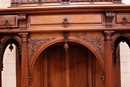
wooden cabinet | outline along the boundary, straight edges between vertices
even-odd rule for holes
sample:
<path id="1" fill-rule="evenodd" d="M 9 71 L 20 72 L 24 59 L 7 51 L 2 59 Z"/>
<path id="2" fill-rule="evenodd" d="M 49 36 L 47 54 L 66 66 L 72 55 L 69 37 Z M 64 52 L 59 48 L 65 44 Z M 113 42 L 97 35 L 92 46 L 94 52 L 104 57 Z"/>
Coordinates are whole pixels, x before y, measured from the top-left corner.
<path id="1" fill-rule="evenodd" d="M 17 60 L 19 63 L 16 68 L 17 77 L 17 87 L 121 87 L 120 82 L 120 66 L 119 57 L 116 56 L 117 52 L 117 47 L 121 41 L 125 41 L 130 47 L 130 24 L 129 26 L 130 18 L 130 6 L 121 4 L 116 5 L 108 3 L 103 5 L 95 4 L 90 4 L 82 3 L 78 4 L 74 3 L 68 4 L 51 4 L 47 3 L 43 5 L 37 6 L 32 4 L 27 7 L 28 3 L 21 3 L 20 6 L 12 7 L 5 9 L 0 9 L 0 67 L 1 73 L 4 66 L 3 61 L 3 55 L 6 48 L 8 44 L 15 44 L 17 49 Z M 113 0 L 114 3 L 121 1 Z M 105 2 L 112 2 L 111 0 Z M 0 78 L 0 85 L 2 81 Z M 12 4 L 17 4 L 16 2 Z"/>

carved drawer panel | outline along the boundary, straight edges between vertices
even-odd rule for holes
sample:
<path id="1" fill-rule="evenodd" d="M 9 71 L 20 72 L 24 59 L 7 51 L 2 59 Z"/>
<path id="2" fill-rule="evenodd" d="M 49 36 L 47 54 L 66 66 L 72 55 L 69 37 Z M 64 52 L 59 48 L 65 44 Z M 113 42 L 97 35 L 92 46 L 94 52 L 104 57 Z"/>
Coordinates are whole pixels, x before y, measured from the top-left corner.
<path id="1" fill-rule="evenodd" d="M 44 24 L 60 24 L 64 23 L 75 24 L 101 24 L 102 22 L 102 15 L 100 14 L 78 14 L 70 15 L 72 14 L 68 15 L 44 15 L 34 16 L 30 16 L 30 23 L 31 25 L 35 25 L 39 24 L 37 25 Z"/>
<path id="2" fill-rule="evenodd" d="M 116 23 L 119 24 L 123 24 L 124 25 L 130 23 L 130 13 L 118 13 L 116 16 Z"/>
<path id="3" fill-rule="evenodd" d="M 3 16 L 4 15 L 0 16 L 0 28 L 6 28 L 17 27 L 17 20 L 18 22 L 17 18 L 18 20 L 17 15 L 9 15 L 5 16 L 7 15 Z"/>

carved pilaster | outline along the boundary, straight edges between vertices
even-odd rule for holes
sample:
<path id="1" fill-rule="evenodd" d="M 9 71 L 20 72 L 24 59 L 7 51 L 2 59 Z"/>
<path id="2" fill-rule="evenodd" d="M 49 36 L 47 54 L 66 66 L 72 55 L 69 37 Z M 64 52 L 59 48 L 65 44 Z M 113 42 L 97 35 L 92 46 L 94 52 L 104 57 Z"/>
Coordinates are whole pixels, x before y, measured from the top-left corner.
<path id="1" fill-rule="evenodd" d="M 114 26 L 113 21 L 115 14 L 112 12 L 106 12 L 105 25 L 106 28 L 112 28 Z"/>
<path id="2" fill-rule="evenodd" d="M 21 87 L 29 87 L 29 79 L 28 81 L 29 75 L 29 57 L 28 44 L 28 33 L 22 33 L 18 34 L 21 35 L 22 49 L 21 53 L 22 51 L 22 54 L 21 57 L 22 55 L 21 60 Z"/>
<path id="3" fill-rule="evenodd" d="M 112 38 L 111 37 L 113 32 L 114 34 L 114 31 L 106 31 L 104 32 L 105 34 L 105 54 L 104 52 L 105 56 L 104 54 L 105 59 L 104 57 L 104 62 L 105 66 L 104 64 L 105 68 L 105 77 L 106 75 L 105 83 L 105 87 L 113 87 L 113 81 L 114 83 L 113 78 L 113 61 L 112 48 Z"/>

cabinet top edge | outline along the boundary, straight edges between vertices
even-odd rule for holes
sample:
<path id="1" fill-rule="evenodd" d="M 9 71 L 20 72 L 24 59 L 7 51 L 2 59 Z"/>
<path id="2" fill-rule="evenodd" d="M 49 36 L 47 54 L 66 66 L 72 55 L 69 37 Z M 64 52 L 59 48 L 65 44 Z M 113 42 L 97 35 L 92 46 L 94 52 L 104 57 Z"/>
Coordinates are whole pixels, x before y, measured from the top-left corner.
<path id="1" fill-rule="evenodd" d="M 67 5 L 50 5 L 34 6 L 20 6 L 12 7 L 4 8 L 0 8 L 0 15 L 5 14 L 3 15 L 8 14 L 18 14 L 23 13 L 28 14 L 26 13 L 32 14 L 47 13 L 53 13 L 64 12 L 62 13 L 66 12 L 64 13 L 75 12 L 97 12 L 112 11 L 117 11 L 122 12 L 123 10 L 123 12 L 125 11 L 129 12 L 130 10 L 130 5 L 122 4 L 109 4 L 105 5 L 95 4 L 97 5 L 93 4 L 89 5 L 85 4 L 79 5 L 81 4 L 69 4 Z"/>

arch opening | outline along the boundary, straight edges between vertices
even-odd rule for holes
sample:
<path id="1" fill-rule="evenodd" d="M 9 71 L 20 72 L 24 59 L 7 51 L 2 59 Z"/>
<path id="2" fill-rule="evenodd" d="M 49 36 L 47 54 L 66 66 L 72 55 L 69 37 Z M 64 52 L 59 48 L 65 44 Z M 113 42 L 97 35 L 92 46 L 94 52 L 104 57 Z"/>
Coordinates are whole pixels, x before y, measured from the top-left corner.
<path id="1" fill-rule="evenodd" d="M 33 77 L 32 87 L 37 87 L 35 86 L 44 87 L 48 87 L 48 85 L 52 87 L 75 87 L 83 87 L 90 86 L 88 87 L 98 86 L 103 87 L 101 79 L 100 80 L 102 73 L 101 67 L 95 55 L 89 49 L 82 45 L 74 42 L 68 42 L 69 46 L 69 47 L 66 52 L 63 46 L 64 44 L 63 42 L 59 42 L 59 43 L 54 44 L 43 50 L 36 60 L 32 73 Z M 39 79 L 36 79 L 37 78 Z"/>
<path id="2" fill-rule="evenodd" d="M 120 69 L 121 73 L 121 87 L 129 87 L 130 86 L 130 82 L 128 80 L 130 77 L 130 49 L 127 43 L 126 42 L 122 43 L 124 42 L 120 42 L 119 47 L 120 45 L 120 65 L 121 69 L 120 67 L 121 71 Z"/>
<path id="3" fill-rule="evenodd" d="M 16 49 L 15 51 L 16 47 L 14 44 L 12 44 L 13 48 L 11 52 L 9 48 L 11 46 L 9 45 L 7 46 L 4 53 L 3 60 L 3 64 L 4 68 L 3 66 L 2 77 L 2 87 L 16 87 Z"/>
<path id="4" fill-rule="evenodd" d="M 90 46 L 92 44 L 89 44 L 85 42 L 81 42 L 80 40 L 76 39 L 75 39 L 72 37 L 70 37 L 68 41 L 69 42 L 76 43 L 84 46 L 93 52 L 93 53 L 96 57 L 98 61 L 100 64 L 102 71 L 103 73 L 104 66 L 102 57 L 104 56 L 100 55 L 99 54 L 94 47 Z M 57 39 L 50 42 L 46 44 L 44 44 L 39 48 L 38 49 L 33 55 L 32 57 L 31 55 L 31 62 L 30 64 L 31 74 L 34 67 L 34 65 L 36 61 L 36 60 L 42 51 L 49 47 L 49 46 L 59 43 L 63 42 L 64 43 L 64 40 L 60 38 L 61 39 Z M 63 45 L 64 45 L 65 44 L 63 44 Z"/>
<path id="5" fill-rule="evenodd" d="M 128 82 L 129 77 L 130 79 L 130 66 L 129 68 L 130 64 L 130 39 L 124 36 L 121 36 L 116 39 L 114 44 L 115 44 L 114 59 L 115 63 L 114 61 L 114 67 L 115 71 L 114 69 L 115 73 L 115 86 L 118 87 L 129 87 L 130 83 L 130 82 Z"/>
<path id="6" fill-rule="evenodd" d="M 1 42 L 1 45 L 3 49 L 2 53 L 3 53 L 2 55 L 1 62 L 3 66 L 1 73 L 1 84 L 2 82 L 1 86 L 4 87 L 22 87 L 20 86 L 21 84 L 20 85 L 21 79 L 21 60 L 20 49 L 20 45 L 17 40 L 13 39 L 8 39 L 8 37 L 5 41 L 4 40 L 2 44 Z"/>

